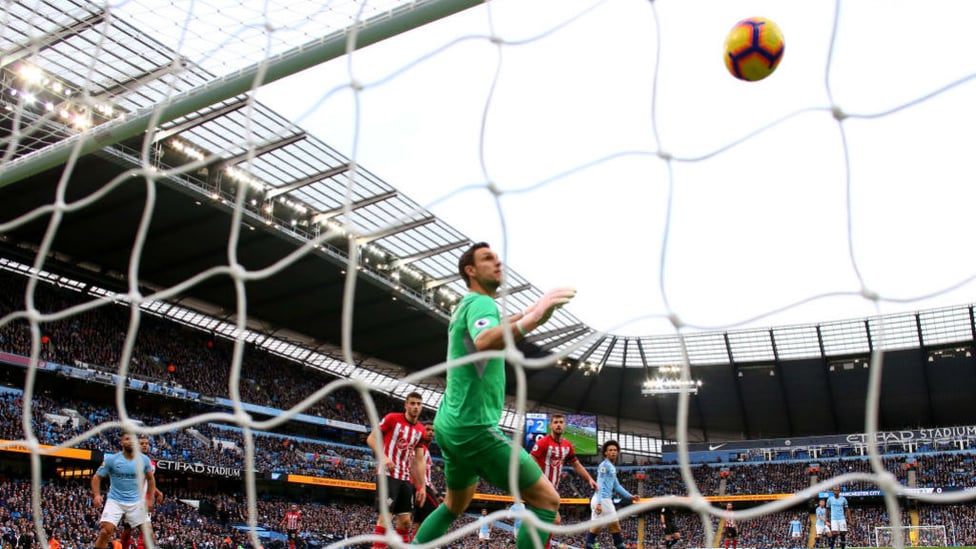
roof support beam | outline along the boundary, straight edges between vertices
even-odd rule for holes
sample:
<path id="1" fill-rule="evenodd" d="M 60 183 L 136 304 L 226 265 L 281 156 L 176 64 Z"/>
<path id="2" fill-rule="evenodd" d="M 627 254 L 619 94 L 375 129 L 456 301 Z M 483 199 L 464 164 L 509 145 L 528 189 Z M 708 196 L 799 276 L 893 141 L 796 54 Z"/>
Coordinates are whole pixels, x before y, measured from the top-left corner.
<path id="1" fill-rule="evenodd" d="M 413 254 L 398 258 L 394 262 L 394 266 L 397 267 L 408 265 L 416 261 L 434 256 L 467 246 L 470 241 L 465 240 L 458 241 Z"/>
<path id="2" fill-rule="evenodd" d="M 585 391 L 578 402 L 576 408 L 577 411 L 584 411 L 584 406 L 597 383 L 599 377 L 599 371 L 590 374 L 591 379 Z M 610 342 L 599 363 L 601 370 L 603 366 L 605 366 L 610 354 L 618 341 L 618 337 L 613 337 Z M 618 416 L 618 423 L 619 421 L 619 414 Z M 619 433 L 619 428 L 617 430 Z"/>
<path id="3" fill-rule="evenodd" d="M 576 408 L 577 411 L 582 411 L 599 378 L 599 371 L 590 373 L 591 379 L 585 391 L 577 403 Z M 610 341 L 598 364 L 599 364 L 601 369 L 606 365 L 608 359 L 618 340 L 618 337 L 614 336 Z M 601 344 L 599 343 L 590 349 L 593 350 Z"/>
<path id="4" fill-rule="evenodd" d="M 331 178 L 351 170 L 351 164 L 344 164 L 291 182 L 283 186 L 271 189 L 267 194 L 267 199 L 273 199 L 280 195 L 287 194 L 310 184 Z"/>
<path id="5" fill-rule="evenodd" d="M 659 438 L 663 440 L 667 439 L 660 404 L 656 398 L 651 397 L 654 406 L 660 434 Z M 645 374 L 645 378 L 649 380 L 649 366 L 643 346 L 642 340 L 638 339 L 636 340 L 639 355 Z"/>
<path id="6" fill-rule="evenodd" d="M 436 217 L 432 216 L 424 218 L 391 227 L 374 233 L 370 233 L 361 237 L 357 238 L 357 243 L 361 245 L 366 244 L 403 232 L 418 228 L 427 225 L 436 221 Z"/>
<path id="7" fill-rule="evenodd" d="M 539 332 L 533 333 L 522 340 L 528 343 L 533 343 L 563 334 L 569 332 L 576 332 L 581 328 L 585 328 L 585 325 L 579 323 L 572 325 L 558 328 L 544 332 Z"/>
<path id="8" fill-rule="evenodd" d="M 583 357 L 578 360 L 576 368 L 567 369 L 564 374 L 557 383 L 553 384 L 551 388 L 546 393 L 539 401 L 543 403 L 550 401 L 551 397 L 558 388 L 576 372 L 579 371 L 578 363 L 583 361 L 598 347 L 605 337 L 600 339 L 597 343 L 586 352 Z"/>
<path id="9" fill-rule="evenodd" d="M 924 384 L 924 393 L 926 397 L 929 424 L 934 424 L 935 416 L 929 371 L 927 365 L 928 351 L 926 343 L 924 338 L 920 315 L 917 312 L 914 316 L 920 348 L 922 365 L 922 376 Z"/>
<path id="10" fill-rule="evenodd" d="M 567 334 L 553 341 L 551 341 L 541 346 L 542 351 L 550 351 L 568 341 L 584 335 L 588 335 L 591 331 L 587 326 L 580 324 L 578 329 L 575 332 Z"/>
<path id="11" fill-rule="evenodd" d="M 353 202 L 348 207 L 350 212 L 365 207 L 378 203 L 397 196 L 398 192 L 394 190 L 375 195 Z M 340 206 L 329 210 L 321 212 L 314 217 L 313 221 L 317 223 L 329 220 L 341 214 L 345 211 L 345 206 Z"/>
<path id="12" fill-rule="evenodd" d="M 837 432 L 839 428 L 838 423 L 838 412 L 831 382 L 830 367 L 828 359 L 826 355 L 825 348 L 821 326 L 816 326 L 816 333 L 820 352 L 828 398 L 829 409 L 831 414 L 831 418 L 832 432 Z"/>
<path id="13" fill-rule="evenodd" d="M 794 427 L 790 405 L 791 400 L 789 396 L 787 386 L 784 379 L 782 364 L 780 359 L 773 329 L 768 330 L 774 361 L 774 370 L 779 382 L 788 429 L 790 436 L 795 436 L 796 432 Z"/>
<path id="14" fill-rule="evenodd" d="M 450 283 L 460 279 L 461 278 L 459 274 L 455 274 L 439 279 L 428 281 L 424 283 L 424 289 L 428 291 Z"/>
<path id="15" fill-rule="evenodd" d="M 225 165 L 235 165 L 245 161 L 249 158 L 256 158 L 264 154 L 284 147 L 299 141 L 304 140 L 307 136 L 305 132 L 299 132 L 293 135 L 285 137 L 276 141 L 269 142 L 254 148 L 253 150 L 247 150 L 235 155 L 228 157 L 216 157 L 214 163 L 219 163 Z"/>
<path id="16" fill-rule="evenodd" d="M 171 127 L 157 131 L 153 135 L 153 143 L 159 142 L 206 123 L 238 110 L 247 105 L 247 99 L 242 97 L 233 102 L 191 118 Z"/>
<path id="17" fill-rule="evenodd" d="M 623 356 L 620 367 L 621 369 L 619 383 L 618 381 L 616 422 L 615 431 L 619 433 L 621 430 L 621 418 L 623 410 L 623 398 L 626 368 L 627 366 L 627 356 L 629 348 L 629 339 L 624 339 Z"/>
<path id="18" fill-rule="evenodd" d="M 502 288 L 498 293 L 498 297 L 505 295 L 514 295 L 532 288 L 531 284 L 526 283 L 521 285 L 509 288 Z"/>
<path id="19" fill-rule="evenodd" d="M 752 434 L 749 424 L 749 420 L 742 392 L 742 386 L 740 380 L 740 371 L 735 361 L 731 347 L 730 340 L 727 332 L 724 332 L 723 337 L 729 362 L 732 369 L 734 387 L 738 402 L 743 430 L 746 439 L 751 438 Z"/>
<path id="20" fill-rule="evenodd" d="M 44 35 L 33 38 L 23 45 L 4 53 L 0 59 L 0 67 L 5 67 L 37 52 L 48 48 L 63 41 L 66 37 L 77 35 L 84 31 L 101 24 L 105 21 L 105 11 L 98 12 L 53 30 Z"/>
<path id="21" fill-rule="evenodd" d="M 125 93 L 127 90 L 139 88 L 155 80 L 157 80 L 169 74 L 182 70 L 188 66 L 189 62 L 186 58 L 180 57 L 178 61 L 175 61 L 165 65 L 159 66 L 139 74 L 113 84 L 92 95 L 93 101 L 111 101 L 112 97 Z"/>

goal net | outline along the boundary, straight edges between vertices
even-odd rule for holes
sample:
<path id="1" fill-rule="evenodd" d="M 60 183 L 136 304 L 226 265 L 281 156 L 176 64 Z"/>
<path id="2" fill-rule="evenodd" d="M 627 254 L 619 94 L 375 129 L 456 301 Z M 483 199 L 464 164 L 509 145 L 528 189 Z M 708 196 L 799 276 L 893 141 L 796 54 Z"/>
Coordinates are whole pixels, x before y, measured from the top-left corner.
<path id="1" fill-rule="evenodd" d="M 950 544 L 945 525 L 922 525 L 918 526 L 903 526 L 896 528 L 889 526 L 875 526 L 875 547 L 893 547 L 897 546 L 912 547 L 925 547 L 946 546 Z"/>
<path id="2" fill-rule="evenodd" d="M 808 2 L 767 2 L 761 15 L 727 0 L 692 3 L 679 0 L 363 0 L 5 0 L 0 8 L 0 267 L 26 275 L 26 291 L 4 297 L 0 323 L 2 352 L 24 357 L 22 437 L 0 445 L 30 454 L 32 517 L 43 546 L 41 460 L 59 449 L 83 447 L 119 430 L 157 435 L 219 422 L 240 429 L 241 463 L 219 471 L 241 472 L 251 527 L 259 516 L 254 432 L 270 432 L 347 388 L 363 403 L 360 432 L 376 429 L 380 415 L 373 395 L 423 392 L 426 406 L 436 408 L 444 389 L 443 349 L 420 365 L 412 348 L 400 355 L 411 369 L 361 353 L 356 325 L 386 331 L 374 349 L 405 348 L 416 327 L 387 314 L 386 303 L 404 303 L 419 332 L 430 319 L 445 324 L 466 287 L 457 274 L 457 259 L 471 241 L 488 241 L 516 269 L 536 270 L 567 261 L 558 279 L 532 280 L 508 269 L 500 303 L 506 314 L 525 310 L 556 284 L 588 285 L 573 306 L 598 303 L 606 317 L 585 321 L 562 309 L 531 340 L 546 356 L 531 360 L 512 348 L 503 354 L 516 379 L 501 423 L 519 440 L 525 425 L 527 377 L 550 368 L 590 377 L 547 387 L 558 409 L 580 409 L 561 392 L 574 383 L 599 393 L 601 369 L 632 365 L 670 367 L 674 401 L 609 398 L 622 411 L 657 406 L 658 421 L 639 436 L 620 437 L 624 453 L 640 445 L 644 458 L 660 452 L 663 437 L 678 441 L 681 474 L 670 498 L 623 509 L 626 518 L 664 504 L 700 514 L 703 541 L 712 539 L 719 512 L 700 492 L 686 452 L 695 412 L 692 365 L 731 362 L 733 346 L 774 388 L 789 386 L 776 371 L 794 339 L 820 360 L 826 338 L 838 341 L 838 373 L 868 372 L 863 410 L 838 396 L 850 416 L 863 412 L 865 440 L 876 440 L 884 351 L 972 341 L 972 334 L 939 315 L 900 325 L 873 324 L 855 337 L 803 325 L 773 345 L 767 325 L 826 319 L 878 315 L 899 308 L 963 303 L 972 296 L 971 210 L 976 198 L 970 136 L 976 121 L 973 15 L 967 3 Z M 132 375 L 157 341 L 141 344 L 150 315 L 170 318 L 231 342 L 219 396 L 226 409 L 148 424 L 129 415 L 130 391 L 153 384 Z M 38 375 L 59 365 L 115 384 L 113 413 L 89 424 L 50 414 L 78 432 L 44 444 L 32 416 Z M 898 529 L 898 483 L 871 444 L 869 470 L 839 474 L 787 498 L 735 512 L 744 521 L 786 510 L 835 485 L 861 483 L 882 489 L 894 525 L 874 532 L 892 546 L 945 544 L 945 527 Z M 733 80 L 721 63 L 721 44 L 732 22 L 753 15 L 768 16 L 784 30 L 787 51 L 775 75 L 756 85 Z M 273 353 L 340 379 L 290 399 L 284 415 L 258 420 L 251 399 L 270 393 L 244 374 L 248 348 Z M 67 339 L 100 332 L 91 316 L 120 303 L 129 313 L 110 353 L 59 359 L 47 327 L 67 326 Z M 37 303 L 42 283 L 58 284 L 83 297 L 70 305 Z M 348 546 L 380 540 L 363 529 L 337 542 Z M 580 534 L 591 525 L 584 519 L 552 528 L 562 534 Z M 764 328 L 736 339 L 719 332 L 760 323 Z M 959 492 L 917 497 L 938 503 L 972 497 Z M 300 331 L 315 323 L 332 337 L 324 342 Z M 323 305 L 321 287 L 337 288 L 343 299 Z M 741 402 L 774 400 L 722 387 Z M 652 345 L 640 335 L 667 333 L 668 344 Z M 921 322 L 938 332 L 930 341 L 918 341 Z M 443 545 L 476 531 L 472 521 Z M 202 288 L 221 303 L 201 303 Z M 158 381 L 174 373 L 160 362 Z M 194 395 L 167 383 L 165 392 Z"/>

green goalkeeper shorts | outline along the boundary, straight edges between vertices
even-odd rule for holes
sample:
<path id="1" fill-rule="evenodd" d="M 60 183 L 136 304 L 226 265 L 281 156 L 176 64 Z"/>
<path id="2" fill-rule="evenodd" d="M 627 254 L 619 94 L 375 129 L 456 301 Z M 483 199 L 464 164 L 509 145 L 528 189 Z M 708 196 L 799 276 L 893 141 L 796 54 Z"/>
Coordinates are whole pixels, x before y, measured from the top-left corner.
<path id="1" fill-rule="evenodd" d="M 463 490 L 477 483 L 479 478 L 500 489 L 510 492 L 508 472 L 512 450 L 519 452 L 517 478 L 519 490 L 524 489 L 536 483 L 542 475 L 541 469 L 523 448 L 517 447 L 497 426 L 453 429 L 437 427 L 437 443 L 440 447 L 445 463 L 446 488 L 454 490 Z"/>

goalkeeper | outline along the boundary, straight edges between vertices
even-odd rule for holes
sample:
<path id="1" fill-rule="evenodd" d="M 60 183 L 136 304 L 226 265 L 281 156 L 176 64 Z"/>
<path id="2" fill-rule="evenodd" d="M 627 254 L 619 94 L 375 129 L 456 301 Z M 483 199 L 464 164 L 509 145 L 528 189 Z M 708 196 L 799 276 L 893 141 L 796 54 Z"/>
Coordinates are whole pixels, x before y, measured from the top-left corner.
<path id="1" fill-rule="evenodd" d="M 519 451 L 517 479 L 522 498 L 527 508 L 543 522 L 554 523 L 559 504 L 559 495 L 526 451 L 511 441 L 498 427 L 503 411 L 506 381 L 504 358 L 496 357 L 459 365 L 449 369 L 445 392 L 434 422 L 445 466 L 446 494 L 444 501 L 424 522 L 414 538 L 414 543 L 425 543 L 443 536 L 457 517 L 466 510 L 474 495 L 479 478 L 498 488 L 508 490 L 510 452 Z M 472 245 L 459 259 L 459 273 L 470 290 L 456 306 L 449 326 L 448 341 L 448 361 L 483 351 L 504 349 L 504 329 L 509 329 L 516 342 L 547 321 L 555 310 L 569 302 L 575 295 L 575 290 L 566 288 L 550 291 L 524 312 L 511 316 L 507 324 L 503 324 L 494 299 L 502 280 L 502 265 L 500 259 L 484 242 Z M 518 549 L 534 548 L 533 535 L 545 544 L 547 537 L 525 521 L 517 534 Z"/>

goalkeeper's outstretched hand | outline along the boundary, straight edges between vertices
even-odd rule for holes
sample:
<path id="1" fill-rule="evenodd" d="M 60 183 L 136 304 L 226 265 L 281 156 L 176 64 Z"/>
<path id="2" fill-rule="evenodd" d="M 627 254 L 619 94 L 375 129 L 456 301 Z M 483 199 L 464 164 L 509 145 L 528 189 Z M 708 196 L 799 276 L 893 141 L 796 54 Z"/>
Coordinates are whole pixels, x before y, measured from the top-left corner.
<path id="1" fill-rule="evenodd" d="M 577 294 L 574 288 L 565 287 L 552 290 L 546 293 L 525 311 L 523 320 L 533 323 L 533 328 L 540 326 L 549 320 L 554 312 L 569 302 Z"/>

